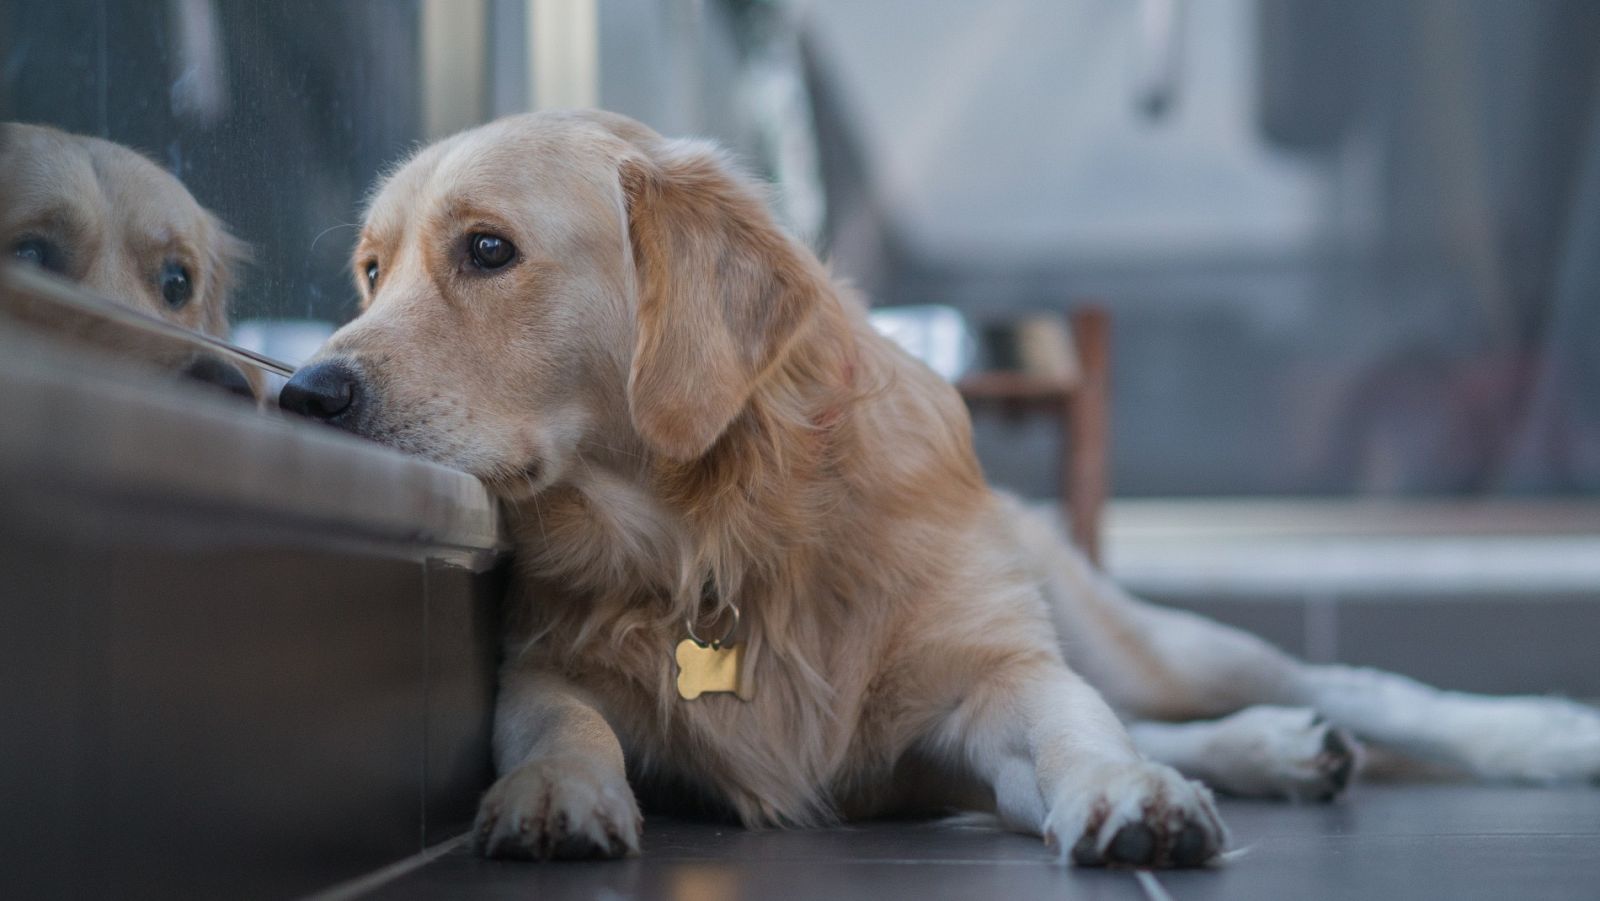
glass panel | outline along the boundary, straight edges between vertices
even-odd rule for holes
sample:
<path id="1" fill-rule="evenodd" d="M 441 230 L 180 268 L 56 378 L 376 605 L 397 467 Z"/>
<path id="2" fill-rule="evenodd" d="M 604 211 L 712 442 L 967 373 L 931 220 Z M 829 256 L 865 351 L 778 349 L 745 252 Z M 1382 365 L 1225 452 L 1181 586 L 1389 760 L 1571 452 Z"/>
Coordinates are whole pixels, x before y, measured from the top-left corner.
<path id="1" fill-rule="evenodd" d="M 0 119 L 29 124 L 8 127 L 6 249 L 144 313 L 295 362 L 357 311 L 349 260 L 364 197 L 379 175 L 430 139 L 535 106 L 605 105 L 653 123 L 666 132 L 716 136 L 742 151 L 766 174 L 798 184 L 778 201 L 803 231 L 820 228 L 821 192 L 806 125 L 808 110 L 791 32 L 773 26 L 783 19 L 765 4 L 491 0 L 398 0 L 387 2 L 192 0 L 131 4 L 102 0 L 0 0 Z M 129 230 L 144 230 L 151 246 L 115 260 L 93 249 Z"/>
<path id="2" fill-rule="evenodd" d="M 76 209 L 75 233 L 51 239 L 73 267 L 64 273 L 100 294 L 133 304 L 145 312 L 220 336 L 229 334 L 223 304 L 258 348 L 295 357 L 314 347 L 328 328 L 304 326 L 306 320 L 337 323 L 355 312 L 347 262 L 355 210 L 373 174 L 420 138 L 417 4 L 246 3 L 181 0 L 158 4 L 130 4 L 93 0 L 0 3 L 0 34 L 5 35 L 4 117 L 112 142 L 101 143 L 40 130 L 12 128 L 8 153 L 33 167 L 8 166 L 12 199 L 56 184 L 60 207 Z M 162 236 L 167 247 L 138 250 L 122 261 L 91 250 L 128 230 Z M 191 302 L 159 289 L 186 270 L 195 285 Z M 185 245 L 183 261 L 157 259 L 176 242 Z M 56 171 L 95 174 L 75 181 L 47 178 Z M 262 320 L 295 323 L 279 335 Z"/>

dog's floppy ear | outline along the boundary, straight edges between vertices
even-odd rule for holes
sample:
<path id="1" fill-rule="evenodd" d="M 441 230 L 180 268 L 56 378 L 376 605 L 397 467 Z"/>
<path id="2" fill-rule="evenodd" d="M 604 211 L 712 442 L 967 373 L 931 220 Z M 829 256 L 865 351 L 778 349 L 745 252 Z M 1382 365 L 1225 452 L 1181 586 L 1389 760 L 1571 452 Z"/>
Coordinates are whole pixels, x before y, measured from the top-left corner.
<path id="1" fill-rule="evenodd" d="M 698 142 L 660 142 L 649 157 L 631 157 L 621 162 L 621 176 L 638 290 L 637 336 L 628 385 L 629 410 L 636 430 L 655 450 L 678 462 L 696 459 L 708 451 L 745 406 L 758 382 L 779 363 L 814 308 L 823 277 L 819 264 L 778 228 L 757 193 L 732 172 L 715 149 Z"/>

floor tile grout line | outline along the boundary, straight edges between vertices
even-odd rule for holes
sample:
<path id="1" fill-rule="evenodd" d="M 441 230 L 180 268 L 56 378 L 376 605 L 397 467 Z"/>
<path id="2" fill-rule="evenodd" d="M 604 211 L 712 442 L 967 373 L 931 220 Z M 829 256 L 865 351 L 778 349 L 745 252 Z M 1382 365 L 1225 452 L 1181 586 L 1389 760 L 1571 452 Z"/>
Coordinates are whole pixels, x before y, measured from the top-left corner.
<path id="1" fill-rule="evenodd" d="M 1137 870 L 1134 875 L 1140 887 L 1143 891 L 1148 901 L 1174 901 L 1173 897 L 1167 892 L 1153 873 L 1147 870 Z"/>
<path id="2" fill-rule="evenodd" d="M 450 853 L 468 845 L 472 836 L 468 833 L 463 833 L 379 869 L 332 886 L 305 897 L 302 901 L 347 901 L 369 893 L 414 871 L 421 868 Z"/>

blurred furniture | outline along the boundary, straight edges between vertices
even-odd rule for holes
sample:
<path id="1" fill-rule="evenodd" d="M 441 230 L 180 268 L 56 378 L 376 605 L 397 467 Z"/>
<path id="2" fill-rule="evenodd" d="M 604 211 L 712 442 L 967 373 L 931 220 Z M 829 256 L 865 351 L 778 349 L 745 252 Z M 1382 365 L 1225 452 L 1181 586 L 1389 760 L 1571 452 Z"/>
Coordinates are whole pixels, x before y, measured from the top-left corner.
<path id="1" fill-rule="evenodd" d="M 995 407 L 1012 415 L 1049 415 L 1057 417 L 1061 430 L 1060 488 L 1064 515 L 1073 539 L 1096 564 L 1100 563 L 1100 532 L 1102 515 L 1108 492 L 1107 450 L 1109 439 L 1108 371 L 1109 361 L 1110 317 L 1106 310 L 1092 305 L 1076 309 L 1068 315 L 1077 362 L 1074 375 L 1040 375 L 1018 370 L 993 370 L 972 372 L 957 381 L 956 386 L 973 411 Z"/>

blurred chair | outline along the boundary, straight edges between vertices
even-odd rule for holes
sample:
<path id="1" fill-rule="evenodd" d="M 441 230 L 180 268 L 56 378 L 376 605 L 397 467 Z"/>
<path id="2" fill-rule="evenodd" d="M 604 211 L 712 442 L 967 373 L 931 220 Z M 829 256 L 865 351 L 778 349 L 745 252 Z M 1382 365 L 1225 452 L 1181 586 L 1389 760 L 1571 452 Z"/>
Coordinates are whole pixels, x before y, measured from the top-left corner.
<path id="1" fill-rule="evenodd" d="M 1073 311 L 1067 316 L 1076 362 L 1059 373 L 1043 374 L 1023 368 L 970 372 L 955 382 L 958 389 L 972 410 L 997 408 L 1010 415 L 1050 415 L 1058 418 L 1061 434 L 1059 470 L 1062 510 L 1072 538 L 1094 562 L 1099 565 L 1101 520 L 1109 488 L 1107 453 L 1109 438 L 1108 372 L 1109 366 L 1110 315 L 1106 310 L 1089 304 Z"/>

